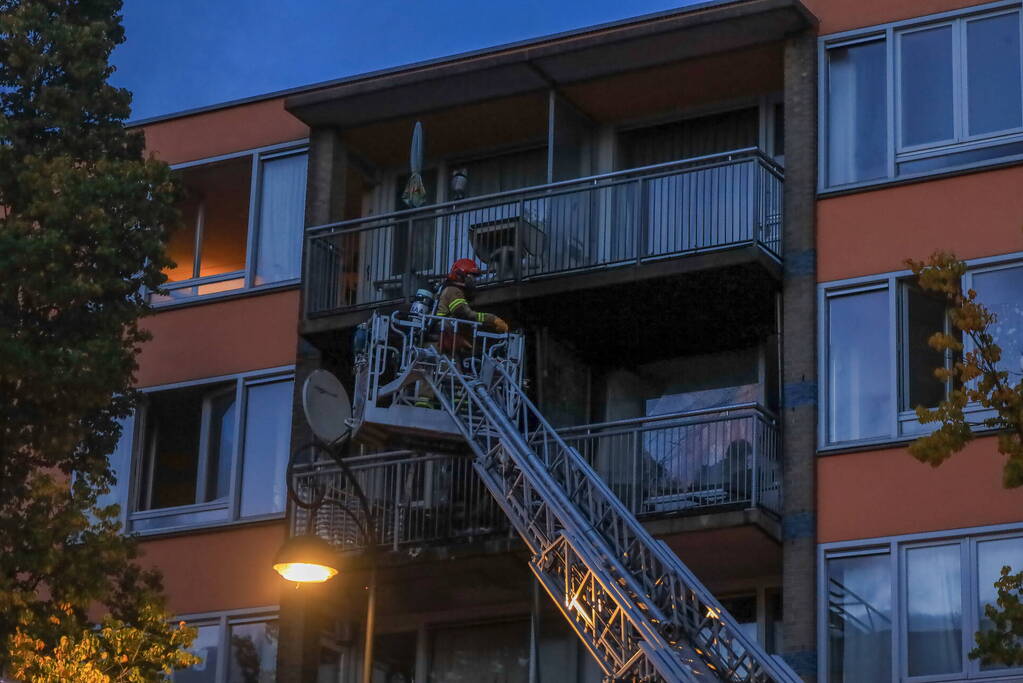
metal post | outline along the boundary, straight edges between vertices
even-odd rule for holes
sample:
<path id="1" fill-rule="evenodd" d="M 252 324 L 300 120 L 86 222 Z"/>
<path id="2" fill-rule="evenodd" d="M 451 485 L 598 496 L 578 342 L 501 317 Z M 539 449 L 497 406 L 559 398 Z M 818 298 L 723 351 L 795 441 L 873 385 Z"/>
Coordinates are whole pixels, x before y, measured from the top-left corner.
<path id="1" fill-rule="evenodd" d="M 368 598 L 365 630 L 362 674 L 361 679 L 362 683 L 372 683 L 374 648 L 375 614 L 376 608 L 376 580 L 377 576 L 375 550 L 371 548 L 370 556 L 371 560 L 370 575 L 368 590 Z"/>
<path id="2" fill-rule="evenodd" d="M 750 495 L 751 499 L 750 508 L 755 508 L 759 505 L 760 482 L 760 472 L 759 463 L 764 445 L 764 440 L 760 431 L 764 426 L 759 415 L 754 412 L 753 421 L 753 441 L 751 489 Z"/>

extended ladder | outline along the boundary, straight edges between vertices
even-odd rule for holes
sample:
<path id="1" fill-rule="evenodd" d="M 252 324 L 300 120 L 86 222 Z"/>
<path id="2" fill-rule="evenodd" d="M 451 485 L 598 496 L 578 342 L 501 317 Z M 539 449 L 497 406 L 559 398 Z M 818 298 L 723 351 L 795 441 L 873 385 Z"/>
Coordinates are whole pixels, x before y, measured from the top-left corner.
<path id="1" fill-rule="evenodd" d="M 610 680 L 689 682 L 710 680 L 791 683 L 800 680 L 779 657 L 770 655 L 741 631 L 732 617 L 665 544 L 653 538 L 576 451 L 564 442 L 522 390 L 521 374 L 522 339 L 516 335 L 491 335 L 470 324 L 445 318 L 415 317 L 410 320 L 377 316 L 371 322 L 369 344 L 360 362 L 356 404 L 363 400 L 362 414 L 402 409 L 396 428 L 409 428 L 416 415 L 406 409 L 412 395 L 430 394 L 448 416 L 457 436 L 471 449 L 477 474 L 501 507 L 531 553 L 529 567 Z M 388 383 L 374 374 L 393 376 Z"/>

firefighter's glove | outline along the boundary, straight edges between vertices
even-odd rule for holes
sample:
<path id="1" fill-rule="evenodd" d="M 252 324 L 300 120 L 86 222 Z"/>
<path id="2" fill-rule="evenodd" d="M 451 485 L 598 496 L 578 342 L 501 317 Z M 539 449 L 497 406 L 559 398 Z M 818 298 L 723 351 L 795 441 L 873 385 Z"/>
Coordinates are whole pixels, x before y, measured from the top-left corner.
<path id="1" fill-rule="evenodd" d="M 495 332 L 499 334 L 504 334 L 508 333 L 509 329 L 508 325 L 502 318 L 495 316 L 493 320 L 493 327 Z"/>

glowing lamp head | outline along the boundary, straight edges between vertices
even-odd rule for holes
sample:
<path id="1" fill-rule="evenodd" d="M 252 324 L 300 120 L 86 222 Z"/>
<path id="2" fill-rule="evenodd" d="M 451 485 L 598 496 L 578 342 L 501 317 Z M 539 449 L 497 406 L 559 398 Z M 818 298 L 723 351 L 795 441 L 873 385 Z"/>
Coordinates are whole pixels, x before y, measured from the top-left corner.
<path id="1" fill-rule="evenodd" d="M 282 546 L 274 559 L 273 568 L 286 580 L 298 583 L 321 583 L 327 581 L 338 573 L 336 553 L 327 542 L 315 535 L 300 535 L 289 539 Z"/>

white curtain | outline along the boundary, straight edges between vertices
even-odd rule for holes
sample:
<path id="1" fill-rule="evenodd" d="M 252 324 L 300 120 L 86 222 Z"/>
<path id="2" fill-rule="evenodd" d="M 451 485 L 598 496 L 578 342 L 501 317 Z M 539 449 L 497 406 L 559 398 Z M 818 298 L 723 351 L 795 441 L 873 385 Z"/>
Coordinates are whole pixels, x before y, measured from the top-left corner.
<path id="1" fill-rule="evenodd" d="M 912 676 L 956 673 L 962 671 L 962 587 L 960 564 L 960 544 L 908 549 L 906 554 L 907 568 L 907 648 L 908 674 Z"/>
<path id="2" fill-rule="evenodd" d="M 846 47 L 838 47 L 828 51 L 828 184 L 833 186 L 884 176 L 887 167 L 886 46 L 883 40 Z"/>
<path id="3" fill-rule="evenodd" d="M 257 285 L 297 278 L 300 274 L 302 241 L 304 226 L 305 191 L 307 167 L 307 154 L 298 154 L 269 160 L 262 162 L 257 253 L 255 279 Z"/>

